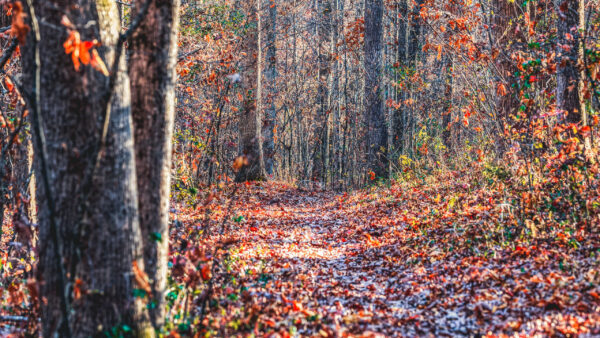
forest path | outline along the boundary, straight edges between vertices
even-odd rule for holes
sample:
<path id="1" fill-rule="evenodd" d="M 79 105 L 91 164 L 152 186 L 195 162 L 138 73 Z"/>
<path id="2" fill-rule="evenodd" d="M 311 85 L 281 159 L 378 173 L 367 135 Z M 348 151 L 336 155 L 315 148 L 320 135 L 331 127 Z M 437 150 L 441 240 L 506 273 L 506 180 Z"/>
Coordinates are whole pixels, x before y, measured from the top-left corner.
<path id="1" fill-rule="evenodd" d="M 263 301 L 282 301 L 279 305 L 304 314 L 306 318 L 318 313 L 322 322 L 321 334 L 338 335 L 349 333 L 396 335 L 401 332 L 407 336 L 429 331 L 420 331 L 420 307 L 429 303 L 432 292 L 413 280 L 414 269 L 403 267 L 398 257 L 410 257 L 414 252 L 409 247 L 397 248 L 384 241 L 392 234 L 398 239 L 405 237 L 402 233 L 408 224 L 392 220 L 399 218 L 397 208 L 382 209 L 383 200 L 366 195 L 361 197 L 326 192 L 306 191 L 284 188 L 275 194 L 270 186 L 265 193 L 259 192 L 246 196 L 243 204 L 247 208 L 243 214 L 251 215 L 247 225 L 251 238 L 251 246 L 240 251 L 238 257 L 243 260 L 264 262 L 264 271 L 273 278 L 275 289 Z M 435 333 L 449 335 L 468 334 L 467 318 L 451 310 L 437 319 Z M 315 334 L 308 322 L 304 329 L 298 328 L 301 335 Z"/>
<path id="2" fill-rule="evenodd" d="M 225 237 L 228 249 L 227 267 L 215 275 L 218 285 L 215 295 L 223 308 L 214 308 L 211 316 L 220 335 L 228 336 L 250 331 L 260 334 L 341 336 L 350 335 L 422 336 L 474 336 L 490 332 L 531 334 L 600 333 L 600 313 L 596 291 L 589 289 L 589 278 L 594 278 L 598 266 L 596 258 L 566 254 L 567 248 L 540 243 L 527 247 L 505 248 L 492 246 L 482 239 L 490 222 L 497 217 L 490 208 L 482 207 L 481 201 L 490 201 L 493 196 L 473 196 L 462 193 L 459 186 L 436 187 L 436 192 L 411 188 L 383 188 L 346 194 L 300 190 L 286 185 L 271 183 L 245 186 L 236 195 L 232 210 L 217 209 L 213 222 L 219 224 L 218 215 L 229 214 L 230 219 Z M 450 212 L 449 202 L 453 204 L 473 205 L 467 212 Z"/>

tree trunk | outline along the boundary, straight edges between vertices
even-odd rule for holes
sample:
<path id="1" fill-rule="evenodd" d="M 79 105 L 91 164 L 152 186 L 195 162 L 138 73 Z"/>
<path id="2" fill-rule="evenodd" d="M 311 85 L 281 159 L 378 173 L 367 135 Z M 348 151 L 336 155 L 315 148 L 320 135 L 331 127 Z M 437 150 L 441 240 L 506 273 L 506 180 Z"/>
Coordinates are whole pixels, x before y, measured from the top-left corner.
<path id="1" fill-rule="evenodd" d="M 130 43 L 129 72 L 131 83 L 131 108 L 135 133 L 136 170 L 137 176 L 140 225 L 144 250 L 144 263 L 146 271 L 152 282 L 152 299 L 156 305 L 150 312 L 153 324 L 157 327 L 163 324 L 164 319 L 169 233 L 169 206 L 172 139 L 175 109 L 175 85 L 176 77 L 175 70 L 177 54 L 177 36 L 179 9 L 179 0 L 154 0 L 151 4 L 144 20 L 134 34 Z M 136 0 L 135 15 L 147 0 Z"/>
<path id="2" fill-rule="evenodd" d="M 387 178 L 388 174 L 387 143 L 387 128 L 383 106 L 382 94 L 382 57 L 383 51 L 382 34 L 383 6 L 384 8 L 383 0 L 367 0 L 365 8 L 365 43 L 364 47 L 365 55 L 364 63 L 365 71 L 365 100 L 367 135 L 367 162 L 368 168 L 374 172 L 377 177 Z"/>
<path id="3" fill-rule="evenodd" d="M 261 141 L 262 135 L 261 129 L 262 123 L 261 113 L 257 106 L 259 102 L 260 92 L 260 61 L 259 57 L 260 21 L 260 17 L 258 14 L 258 5 L 260 0 L 257 0 L 250 3 L 250 7 L 248 10 L 248 26 L 242 45 L 242 51 L 247 55 L 243 58 L 242 81 L 241 85 L 243 92 L 243 106 L 240 116 L 239 124 L 240 138 L 240 149 L 241 155 L 245 156 L 247 160 L 247 164 L 242 167 L 236 179 L 239 182 L 259 180 L 265 180 L 264 162 L 262 151 L 262 145 Z M 254 23 L 258 23 L 258 28 L 255 28 Z"/>
<path id="4" fill-rule="evenodd" d="M 269 17 L 267 23 L 267 37 L 266 42 L 267 46 L 266 51 L 266 63 L 267 67 L 265 74 L 267 85 L 267 102 L 266 115 L 264 121 L 264 128 L 263 132 L 264 140 L 264 145 L 263 147 L 265 163 L 265 170 L 268 175 L 273 175 L 274 171 L 274 158 L 275 152 L 274 139 L 276 116 L 275 100 L 277 93 L 277 88 L 276 83 L 277 77 L 276 40 L 276 31 L 277 9 L 276 2 L 269 1 Z"/>
<path id="5" fill-rule="evenodd" d="M 585 4 L 585 0 L 555 0 L 557 16 L 557 77 L 556 104 L 557 110 L 566 114 L 565 118 L 565 122 L 570 123 L 580 123 L 585 126 L 588 122 L 585 99 L 585 82 L 586 78 L 584 66 L 584 56 Z M 591 143 L 588 136 L 584 140 L 587 149 L 591 149 Z"/>
<path id="6" fill-rule="evenodd" d="M 452 111 L 453 77 L 453 61 L 451 55 L 447 55 L 445 58 L 445 67 L 444 92 L 443 105 L 442 138 L 443 143 L 446 149 L 446 153 L 449 153 L 451 146 L 451 125 Z"/>
<path id="7" fill-rule="evenodd" d="M 312 174 L 312 179 L 326 183 L 327 161 L 328 139 L 328 118 L 329 110 L 328 101 L 329 91 L 328 81 L 330 74 L 330 65 L 331 57 L 328 46 L 330 42 L 331 26 L 331 17 L 332 11 L 331 0 L 318 0 L 318 10 L 317 15 L 318 21 L 317 26 L 318 34 L 318 54 L 317 58 L 318 66 L 318 72 L 317 107 L 317 113 L 315 121 L 315 135 L 314 162 Z"/>
<path id="8" fill-rule="evenodd" d="M 579 46 L 581 38 L 578 32 L 579 24 L 580 0 L 555 0 L 557 16 L 557 87 L 556 100 L 557 110 L 564 112 L 566 114 L 565 121 L 569 123 L 577 123 L 581 122 L 584 115 L 578 88 L 580 77 L 580 73 L 577 69 L 577 63 L 579 59 Z M 572 35 L 573 39 L 568 39 L 568 34 Z"/>
<path id="9" fill-rule="evenodd" d="M 141 257 L 141 238 L 137 209 L 137 198 L 129 88 L 129 82 L 124 62 L 120 62 L 111 103 L 107 103 L 108 78 L 85 64 L 76 72 L 71 57 L 65 53 L 64 43 L 68 37 L 67 29 L 59 29 L 64 14 L 80 29 L 82 40 L 99 40 L 103 46 L 98 48 L 100 56 L 109 66 L 112 62 L 120 28 L 116 4 L 108 0 L 88 1 L 59 1 L 50 6 L 44 1 L 36 1 L 34 7 L 37 16 L 30 16 L 33 29 L 27 40 L 23 55 L 24 69 L 24 85 L 28 90 L 27 104 L 33 113 L 35 132 L 35 170 L 38 175 L 39 223 L 39 254 L 38 275 L 43 336 L 65 336 L 84 337 L 99 335 L 114 327 L 122 329 L 128 327 L 146 332 L 149 327 L 148 317 L 142 299 L 134 297 L 134 289 L 141 287 L 135 284 L 133 262 L 143 269 Z M 107 109 L 110 113 L 105 143 L 100 141 Z M 36 39 L 36 18 L 45 23 L 40 26 L 40 40 Z"/>
<path id="10" fill-rule="evenodd" d="M 499 94 L 496 97 L 496 121 L 499 131 L 496 145 L 497 157 L 501 158 L 507 147 L 505 138 L 503 132 L 506 124 L 512 123 L 510 115 L 516 108 L 520 106 L 519 100 L 516 92 L 511 85 L 516 82 L 514 74 L 516 67 L 509 53 L 506 49 L 520 38 L 515 31 L 515 21 L 519 16 L 521 12 L 517 4 L 502 0 L 492 0 L 487 16 L 490 23 L 487 34 L 497 70 L 498 82 L 497 86 L 503 86 L 503 90 L 498 90 Z M 503 94 L 501 91 L 507 91 Z"/>

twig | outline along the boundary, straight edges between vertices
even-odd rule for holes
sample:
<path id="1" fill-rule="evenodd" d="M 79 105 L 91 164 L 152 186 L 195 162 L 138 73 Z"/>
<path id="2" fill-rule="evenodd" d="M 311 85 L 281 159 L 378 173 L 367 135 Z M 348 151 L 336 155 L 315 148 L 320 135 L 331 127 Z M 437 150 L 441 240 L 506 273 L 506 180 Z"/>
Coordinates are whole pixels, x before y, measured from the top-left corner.
<path id="1" fill-rule="evenodd" d="M 178 55 L 178 61 L 182 61 L 183 60 L 187 57 L 192 55 L 202 50 L 204 48 L 198 48 L 196 49 L 195 49 L 186 53 L 181 53 L 183 54 Z"/>
<path id="2" fill-rule="evenodd" d="M 2 70 L 7 62 L 8 62 L 10 58 L 16 49 L 18 45 L 18 41 L 15 37 L 12 41 L 12 42 L 6 51 L 5 51 L 0 59 L 0 70 Z"/>
<path id="3" fill-rule="evenodd" d="M 26 322 L 31 318 L 23 316 L 7 315 L 3 315 L 5 316 L 0 316 L 0 322 Z"/>
<path id="4" fill-rule="evenodd" d="M 10 135 L 9 141 L 7 145 L 2 149 L 2 153 L 0 153 L 0 162 L 3 166 L 0 166 L 0 177 L 3 177 L 4 173 L 4 159 L 8 151 L 12 146 L 16 137 L 20 132 L 24 123 L 25 108 L 24 110 L 23 108 L 20 118 L 19 123 L 17 127 Z"/>

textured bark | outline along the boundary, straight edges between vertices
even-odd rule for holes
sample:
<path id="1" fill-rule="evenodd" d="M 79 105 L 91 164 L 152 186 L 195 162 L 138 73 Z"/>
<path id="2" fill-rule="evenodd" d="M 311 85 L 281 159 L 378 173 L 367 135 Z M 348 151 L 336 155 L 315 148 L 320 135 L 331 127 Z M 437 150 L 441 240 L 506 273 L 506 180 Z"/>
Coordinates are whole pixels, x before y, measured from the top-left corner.
<path id="1" fill-rule="evenodd" d="M 53 27 L 61 27 L 61 17 L 66 14 L 79 29 L 83 40 L 99 39 L 103 47 L 99 48 L 100 55 L 109 66 L 115 57 L 114 50 L 120 29 L 115 1 L 104 0 L 92 1 L 34 1 L 36 17 L 45 23 L 40 28 L 40 96 L 41 126 L 47 143 L 35 142 L 35 169 L 39 176 L 48 174 L 50 191 L 45 190 L 42 178 L 38 180 L 39 220 L 39 254 L 38 275 L 43 336 L 67 336 L 60 305 L 65 292 L 70 299 L 69 320 L 72 336 L 89 337 L 123 324 L 144 331 L 148 326 L 147 314 L 142 300 L 134 298 L 133 292 L 138 286 L 134 283 L 132 263 L 136 261 L 142 268 L 141 253 L 141 241 L 137 210 L 137 198 L 130 108 L 129 81 L 125 69 L 125 62 L 121 62 L 116 80 L 115 92 L 109 105 L 110 115 L 108 132 L 100 161 L 95 167 L 105 114 L 104 105 L 108 83 L 106 76 L 86 65 L 76 72 L 70 56 L 64 53 L 63 42 L 67 40 L 67 30 L 58 30 Z M 24 49 L 24 84 L 27 89 L 35 88 L 34 38 L 31 33 Z M 49 199 L 54 202 L 57 233 L 53 232 Z M 73 283 L 78 280 L 82 293 L 78 299 L 73 299 Z M 69 290 L 61 288 L 61 276 L 68 279 Z M 47 154 L 47 166 L 42 166 L 42 148 Z M 68 276 L 62 274 L 61 263 Z M 58 240 L 53 240 L 53 234 L 58 234 Z"/>
<path id="2" fill-rule="evenodd" d="M 387 143 L 387 125 L 386 125 L 382 95 L 382 81 L 383 27 L 382 23 L 383 17 L 383 9 L 384 5 L 382 0 L 367 0 L 365 10 L 365 66 L 365 100 L 367 135 L 367 167 L 374 172 L 377 177 L 382 177 L 387 178 L 388 174 Z"/>
<path id="3" fill-rule="evenodd" d="M 274 174 L 274 158 L 275 152 L 274 139 L 276 116 L 276 112 L 275 101 L 277 93 L 276 81 L 277 81 L 276 36 L 277 7 L 275 2 L 268 1 L 269 13 L 266 30 L 267 34 L 266 43 L 266 68 L 265 72 L 267 101 L 266 102 L 266 112 L 263 127 L 264 146 L 263 144 L 265 167 L 266 172 L 269 176 Z"/>
<path id="4" fill-rule="evenodd" d="M 580 0 L 555 0 L 557 16 L 557 81 L 556 100 L 557 110 L 562 111 L 566 114 L 566 122 L 571 123 L 578 123 L 585 120 L 585 108 L 584 101 L 582 96 L 583 92 L 582 80 L 584 79 L 581 73 L 578 69 L 578 61 L 583 59 L 583 42 L 581 34 L 579 32 L 580 25 L 583 25 L 584 15 L 584 9 Z M 571 34 L 574 40 L 567 39 L 567 34 Z M 561 46 L 568 46 L 571 48 L 564 48 Z"/>
<path id="5" fill-rule="evenodd" d="M 239 182 L 265 179 L 262 149 L 261 139 L 262 135 L 261 129 L 262 125 L 261 113 L 257 106 L 260 88 L 260 67 L 258 55 L 259 49 L 259 30 L 260 22 L 257 10 L 257 2 L 261 0 L 257 0 L 249 4 L 248 14 L 249 16 L 245 35 L 242 45 L 242 51 L 247 55 L 243 58 L 241 84 L 243 95 L 243 106 L 240 116 L 239 124 L 240 138 L 240 154 L 247 157 L 248 163 L 242 167 L 236 179 Z M 238 2 L 238 6 L 242 3 Z"/>
<path id="6" fill-rule="evenodd" d="M 331 70 L 331 57 L 329 47 L 331 31 L 331 19 L 332 9 L 331 0 L 318 0 L 318 22 L 317 26 L 318 34 L 318 54 L 317 58 L 318 66 L 318 85 L 316 102 L 318 111 L 317 112 L 315 124 L 315 134 L 314 163 L 311 179 L 326 182 L 326 171 L 328 168 L 328 148 L 329 130 L 327 125 L 329 110 L 328 100 L 329 92 L 328 81 Z"/>
<path id="7" fill-rule="evenodd" d="M 136 171 L 137 175 L 140 225 L 144 250 L 144 261 L 146 272 L 152 282 L 152 298 L 156 305 L 150 312 L 154 325 L 161 326 L 164 320 L 169 231 L 169 206 L 172 141 L 175 107 L 175 93 L 178 19 L 179 11 L 179 0 L 153 0 L 143 22 L 133 35 L 130 43 L 129 74 L 131 81 L 131 105 L 135 135 Z M 137 0 L 135 8 L 140 9 L 147 0 Z"/>
<path id="8" fill-rule="evenodd" d="M 406 56 L 408 47 L 407 44 L 408 38 L 407 38 L 409 23 L 407 0 L 402 0 L 397 3 L 398 18 L 396 36 L 397 46 L 395 59 L 401 69 L 406 67 Z M 393 149 L 394 153 L 398 154 L 403 150 L 402 148 L 404 137 L 404 125 L 403 121 L 405 112 L 401 107 L 394 112 L 392 119 L 393 122 L 392 127 L 393 132 L 392 141 Z M 397 100 L 402 102 L 405 95 L 404 91 L 397 93 Z M 396 83 L 400 79 L 397 74 L 395 80 Z"/>
<path id="9" fill-rule="evenodd" d="M 420 49 L 419 47 L 421 34 L 422 25 L 422 21 L 420 15 L 420 11 L 423 4 L 425 0 L 415 0 L 409 20 L 410 20 L 409 33 L 408 32 L 407 43 L 406 55 L 405 57 L 410 66 L 415 66 L 417 54 Z"/>
<path id="10" fill-rule="evenodd" d="M 492 10 L 494 14 L 490 13 L 491 23 L 490 43 L 493 50 L 493 54 L 499 54 L 495 60 L 496 66 L 500 74 L 500 81 L 509 92 L 511 88 L 511 84 L 515 81 L 513 74 L 516 68 L 508 53 L 504 49 L 515 41 L 515 20 L 520 14 L 518 5 L 504 0 L 494 0 Z M 514 94 L 511 92 L 503 96 L 498 96 L 497 107 L 499 118 L 506 120 L 513 109 L 520 105 Z"/>
<path id="11" fill-rule="evenodd" d="M 516 82 L 514 74 L 517 68 L 506 49 L 514 43 L 518 43 L 519 38 L 526 42 L 526 37 L 516 31 L 515 26 L 517 18 L 522 15 L 522 11 L 516 3 L 503 0 L 491 0 L 487 16 L 490 24 L 488 30 L 487 35 L 494 59 L 498 85 L 501 84 L 506 88 L 507 95 L 496 95 L 496 112 L 498 131 L 496 145 L 496 152 L 500 159 L 508 147 L 503 133 L 503 129 L 514 122 L 509 116 L 521 105 L 516 92 L 511 85 Z"/>

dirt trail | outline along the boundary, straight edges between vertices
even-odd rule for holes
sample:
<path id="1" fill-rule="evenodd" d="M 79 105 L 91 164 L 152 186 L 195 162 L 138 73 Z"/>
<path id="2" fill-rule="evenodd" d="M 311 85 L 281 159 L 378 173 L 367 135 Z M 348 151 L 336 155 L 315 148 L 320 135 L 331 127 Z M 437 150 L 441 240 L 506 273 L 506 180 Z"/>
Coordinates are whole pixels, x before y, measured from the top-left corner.
<path id="1" fill-rule="evenodd" d="M 221 288 L 223 297 L 239 291 L 240 297 L 230 297 L 220 303 L 227 311 L 214 309 L 212 318 L 223 325 L 238 320 L 237 330 L 220 329 L 222 335 L 242 334 L 254 331 L 260 334 L 341 336 L 350 335 L 423 336 L 466 336 L 483 335 L 489 332 L 536 334 L 598 333 L 600 319 L 597 299 L 578 290 L 597 269 L 596 260 L 580 261 L 576 271 L 561 269 L 557 263 L 564 255 L 558 251 L 535 247 L 527 252 L 496 248 L 495 254 L 488 256 L 482 252 L 484 247 L 459 239 L 471 236 L 449 222 L 431 207 L 440 200 L 425 193 L 408 195 L 404 192 L 341 194 L 302 191 L 281 185 L 250 187 L 238 195 L 233 212 L 239 221 L 228 233 L 237 240 L 230 248 L 231 266 Z"/>

